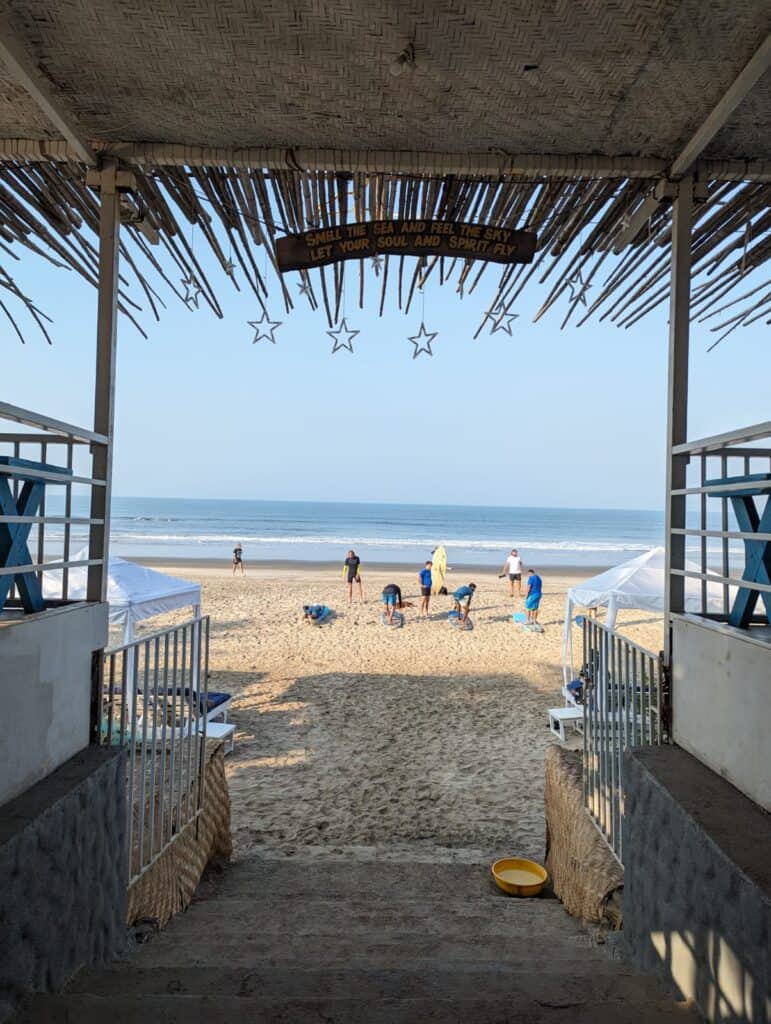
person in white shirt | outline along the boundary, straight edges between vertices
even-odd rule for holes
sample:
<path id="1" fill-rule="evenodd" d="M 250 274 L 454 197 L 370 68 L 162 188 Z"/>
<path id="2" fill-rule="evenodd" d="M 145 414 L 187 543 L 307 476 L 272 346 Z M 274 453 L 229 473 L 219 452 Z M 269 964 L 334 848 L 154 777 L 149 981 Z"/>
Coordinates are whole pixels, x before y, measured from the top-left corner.
<path id="1" fill-rule="evenodd" d="M 510 596 L 514 598 L 514 587 L 516 582 L 517 592 L 517 596 L 521 596 L 522 561 L 518 554 L 517 549 L 512 549 L 511 553 L 507 558 L 503 566 L 502 575 L 508 575 L 510 592 Z"/>

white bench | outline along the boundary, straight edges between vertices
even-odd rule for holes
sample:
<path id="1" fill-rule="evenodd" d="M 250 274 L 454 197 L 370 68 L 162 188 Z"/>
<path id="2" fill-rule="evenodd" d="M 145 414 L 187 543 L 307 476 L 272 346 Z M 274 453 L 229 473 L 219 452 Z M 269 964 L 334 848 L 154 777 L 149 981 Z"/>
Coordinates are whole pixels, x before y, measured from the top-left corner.
<path id="1" fill-rule="evenodd" d="M 235 743 L 235 733 L 236 727 L 234 723 L 208 721 L 206 725 L 206 734 L 208 739 L 220 739 L 224 742 L 225 755 L 233 752 Z M 199 725 L 199 732 L 204 730 Z"/>
<path id="2" fill-rule="evenodd" d="M 565 729 L 565 723 L 570 724 L 578 730 L 579 724 L 583 722 L 583 706 L 567 706 L 559 708 L 551 708 L 548 712 L 550 729 L 559 739 L 563 744 L 566 740 Z"/>

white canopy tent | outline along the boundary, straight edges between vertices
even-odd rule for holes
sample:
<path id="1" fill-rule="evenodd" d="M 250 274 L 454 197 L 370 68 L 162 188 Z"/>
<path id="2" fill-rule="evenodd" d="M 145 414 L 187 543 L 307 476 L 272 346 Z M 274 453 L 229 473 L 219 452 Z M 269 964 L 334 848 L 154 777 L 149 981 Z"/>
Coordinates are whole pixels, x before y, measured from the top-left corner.
<path id="1" fill-rule="evenodd" d="M 122 627 L 124 644 L 131 643 L 135 637 L 136 625 L 145 619 L 189 606 L 195 619 L 200 615 L 201 585 L 144 567 L 134 562 L 113 555 L 109 559 L 107 596 L 110 624 Z M 86 600 L 87 578 L 87 567 L 77 567 L 69 570 L 68 597 L 73 600 Z M 61 572 L 44 573 L 43 590 L 44 596 L 58 596 L 62 593 Z M 83 552 L 74 558 L 88 559 L 87 552 Z"/>
<path id="2" fill-rule="evenodd" d="M 577 605 L 591 610 L 602 607 L 607 609 L 605 624 L 612 629 L 615 625 L 617 614 L 620 609 L 635 609 L 663 613 L 665 605 L 665 551 L 663 547 L 656 547 L 628 561 L 584 581 L 567 592 L 563 642 L 563 676 L 566 684 L 573 675 L 572 626 L 573 611 Z M 702 612 L 702 585 L 699 579 L 685 577 L 685 611 Z M 718 584 L 707 584 L 708 611 L 723 612 L 723 590 Z M 699 566 L 686 561 L 686 570 L 699 571 Z"/>

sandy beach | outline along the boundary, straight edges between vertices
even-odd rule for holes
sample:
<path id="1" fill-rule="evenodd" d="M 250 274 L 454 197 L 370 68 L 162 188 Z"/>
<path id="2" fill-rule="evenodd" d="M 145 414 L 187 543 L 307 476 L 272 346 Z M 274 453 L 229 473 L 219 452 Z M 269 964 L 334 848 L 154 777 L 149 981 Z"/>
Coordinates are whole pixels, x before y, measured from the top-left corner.
<path id="1" fill-rule="evenodd" d="M 363 570 L 365 602 L 349 607 L 340 571 L 325 567 L 247 566 L 246 576 L 232 576 L 229 568 L 174 564 L 165 570 L 202 583 L 204 613 L 211 615 L 211 688 L 234 694 L 231 720 L 237 724 L 236 749 L 227 761 L 236 857 L 256 850 L 279 857 L 320 852 L 358 858 L 424 851 L 429 859 L 481 859 L 507 853 L 538 857 L 543 854 L 543 757 L 550 738 L 546 709 L 560 704 L 562 628 L 566 590 L 579 576 L 544 572 L 543 635 L 526 632 L 510 620 L 512 612 L 523 608 L 523 599 L 509 599 L 507 582 L 488 570 L 448 574 L 450 590 L 473 579 L 479 586 L 472 605 L 473 631 L 461 633 L 446 622 L 449 597 L 433 597 L 430 620 L 417 619 L 418 574 L 401 568 Z M 407 609 L 405 627 L 391 630 L 380 624 L 382 586 L 396 581 L 415 606 Z M 627 635 L 654 650 L 661 645 L 661 621 L 643 613 L 627 613 L 618 619 Z M 335 609 L 335 616 L 319 627 L 302 622 L 302 604 L 321 602 Z"/>

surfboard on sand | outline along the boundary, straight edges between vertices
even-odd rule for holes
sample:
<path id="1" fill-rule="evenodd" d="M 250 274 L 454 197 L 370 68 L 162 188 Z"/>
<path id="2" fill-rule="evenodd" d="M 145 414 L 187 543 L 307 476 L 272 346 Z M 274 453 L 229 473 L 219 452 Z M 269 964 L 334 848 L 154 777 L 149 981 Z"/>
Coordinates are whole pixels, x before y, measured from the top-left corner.
<path id="1" fill-rule="evenodd" d="M 432 592 L 437 593 L 442 587 L 446 585 L 445 581 L 447 569 L 447 557 L 445 547 L 441 544 L 436 547 L 432 556 Z"/>

